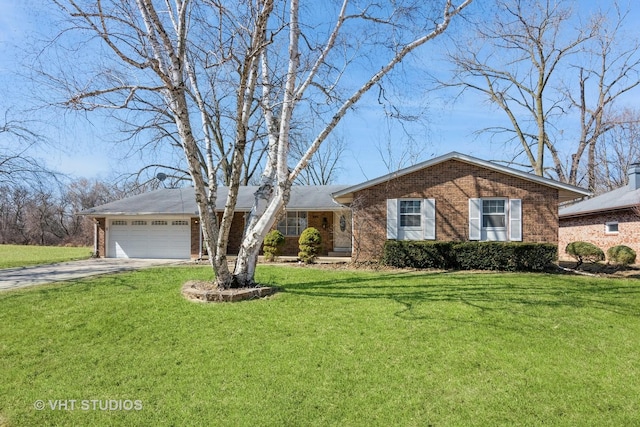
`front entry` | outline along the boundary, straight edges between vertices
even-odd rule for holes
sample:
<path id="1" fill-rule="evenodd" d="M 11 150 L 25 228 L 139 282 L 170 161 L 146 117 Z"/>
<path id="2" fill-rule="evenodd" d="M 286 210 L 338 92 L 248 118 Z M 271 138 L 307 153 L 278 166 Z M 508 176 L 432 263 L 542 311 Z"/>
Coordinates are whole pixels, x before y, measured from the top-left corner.
<path id="1" fill-rule="evenodd" d="M 334 252 L 351 252 L 352 248 L 352 220 L 351 211 L 346 210 L 342 211 L 334 212 L 333 232 L 334 246 Z"/>

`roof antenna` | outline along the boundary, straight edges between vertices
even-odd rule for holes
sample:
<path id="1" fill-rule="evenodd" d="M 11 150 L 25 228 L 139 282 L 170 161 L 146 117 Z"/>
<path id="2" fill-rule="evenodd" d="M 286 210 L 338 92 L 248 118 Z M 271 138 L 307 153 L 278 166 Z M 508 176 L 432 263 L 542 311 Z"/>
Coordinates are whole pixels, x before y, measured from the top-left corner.
<path id="1" fill-rule="evenodd" d="M 162 183 L 164 188 L 166 189 L 166 185 L 164 183 L 165 179 L 166 181 L 167 175 L 164 173 L 160 172 L 156 175 L 156 179 L 157 179 Z"/>

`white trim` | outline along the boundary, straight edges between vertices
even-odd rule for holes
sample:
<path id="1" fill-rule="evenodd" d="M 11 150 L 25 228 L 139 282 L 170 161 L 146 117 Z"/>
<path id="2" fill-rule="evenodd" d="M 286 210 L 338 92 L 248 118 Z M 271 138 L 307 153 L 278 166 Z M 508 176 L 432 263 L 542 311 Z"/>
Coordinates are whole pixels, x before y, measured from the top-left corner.
<path id="1" fill-rule="evenodd" d="M 509 219 L 510 215 L 508 198 L 504 197 L 489 197 L 480 199 L 480 213 L 481 241 L 509 241 Z M 501 227 L 484 227 L 484 216 L 493 216 L 490 214 L 485 214 L 484 209 L 485 201 L 489 202 L 492 201 L 499 201 L 503 202 L 504 212 L 497 215 L 504 217 L 505 226 Z"/>
<path id="2" fill-rule="evenodd" d="M 423 240 L 436 240 L 436 203 L 435 199 L 431 198 L 426 198 L 428 199 L 423 199 L 421 208 L 422 218 L 421 224 L 422 222 Z"/>
<path id="3" fill-rule="evenodd" d="M 619 233 L 619 222 L 617 221 L 610 221 L 605 223 L 605 234 L 608 235 L 618 235 Z M 612 225 L 616 225 L 618 229 L 617 231 L 610 231 L 608 227 Z"/>
<path id="4" fill-rule="evenodd" d="M 508 235 L 510 241 L 523 241 L 522 224 L 522 203 L 521 199 L 509 199 L 508 209 L 509 237 Z"/>
<path id="5" fill-rule="evenodd" d="M 478 198 L 469 198 L 469 234 L 468 238 L 471 240 L 477 241 L 481 240 L 482 232 L 482 199 Z"/>
<path id="6" fill-rule="evenodd" d="M 386 220 L 387 239 L 392 240 L 397 239 L 398 235 L 399 222 L 398 213 L 398 199 L 387 199 Z"/>

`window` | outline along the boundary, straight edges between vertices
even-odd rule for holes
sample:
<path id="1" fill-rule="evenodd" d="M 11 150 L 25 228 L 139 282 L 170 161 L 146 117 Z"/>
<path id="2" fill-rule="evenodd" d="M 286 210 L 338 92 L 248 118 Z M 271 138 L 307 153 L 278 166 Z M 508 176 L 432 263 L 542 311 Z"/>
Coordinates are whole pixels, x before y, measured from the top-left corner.
<path id="1" fill-rule="evenodd" d="M 151 223 L 151 225 L 157 225 L 155 226 L 162 225 L 160 226 L 168 225 L 167 221 L 161 220 L 153 220 Z"/>
<path id="2" fill-rule="evenodd" d="M 131 224 L 135 226 L 136 225 L 147 225 L 147 221 L 139 220 L 133 220 Z"/>
<path id="3" fill-rule="evenodd" d="M 186 220 L 174 220 L 173 222 L 172 220 L 172 225 L 175 226 L 184 226 L 189 225 L 189 222 Z"/>
<path id="4" fill-rule="evenodd" d="M 474 198 L 469 198 L 469 240 L 484 241 L 523 241 L 522 226 L 522 199 L 492 198 L 486 199 Z"/>
<path id="5" fill-rule="evenodd" d="M 388 199 L 386 216 L 387 222 L 387 239 L 404 240 L 434 240 L 436 237 L 436 203 L 435 199 L 430 199 Z"/>
<path id="6" fill-rule="evenodd" d="M 420 200 L 400 200 L 400 227 L 421 227 L 421 204 Z"/>
<path id="7" fill-rule="evenodd" d="M 619 230 L 619 226 L 618 222 L 607 222 L 605 225 L 605 233 L 608 234 L 618 234 Z"/>
<path id="8" fill-rule="evenodd" d="M 127 221 L 123 220 L 113 220 L 112 223 L 112 225 L 117 226 L 125 226 L 127 225 Z"/>
<path id="9" fill-rule="evenodd" d="M 505 200 L 482 200 L 482 228 L 506 228 L 506 217 Z"/>
<path id="10" fill-rule="evenodd" d="M 288 236 L 299 236 L 304 229 L 307 228 L 307 212 L 287 211 L 285 216 L 278 224 L 277 228 L 283 235 Z"/>

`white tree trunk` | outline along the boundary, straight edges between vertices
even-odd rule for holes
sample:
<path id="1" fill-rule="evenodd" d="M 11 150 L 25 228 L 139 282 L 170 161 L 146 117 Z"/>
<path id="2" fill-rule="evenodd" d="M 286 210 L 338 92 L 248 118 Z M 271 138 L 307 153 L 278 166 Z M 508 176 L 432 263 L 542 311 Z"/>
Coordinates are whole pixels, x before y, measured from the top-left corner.
<path id="1" fill-rule="evenodd" d="M 396 54 L 381 70 L 376 73 L 340 106 L 331 120 L 310 145 L 292 172 L 288 170 L 287 162 L 289 155 L 289 133 L 292 114 L 297 102 L 303 97 L 305 91 L 311 84 L 317 72 L 331 50 L 346 18 L 347 0 L 344 0 L 339 16 L 324 48 L 300 87 L 296 89 L 296 83 L 299 61 L 298 44 L 300 34 L 298 24 L 298 0 L 291 0 L 289 20 L 289 50 L 288 69 L 277 137 L 272 134 L 274 130 L 270 127 L 270 141 L 277 140 L 277 144 L 270 146 L 269 163 L 263 175 L 263 184 L 256 194 L 256 201 L 248 219 L 234 271 L 235 283 L 239 286 L 248 286 L 253 285 L 259 250 L 266 235 L 273 227 L 278 217 L 288 202 L 293 181 L 305 167 L 323 142 L 335 128 L 350 108 L 354 106 L 366 93 L 398 64 L 412 51 L 444 32 L 453 17 L 461 12 L 473 0 L 466 0 L 455 8 L 451 0 L 446 1 L 441 23 L 430 32 L 399 48 Z M 267 90 L 262 99 L 263 108 L 268 124 L 273 123 Z M 263 52 L 263 69 L 267 62 Z M 275 163 L 275 173 L 270 166 Z M 268 82 L 263 82 L 265 87 L 269 87 Z"/>

